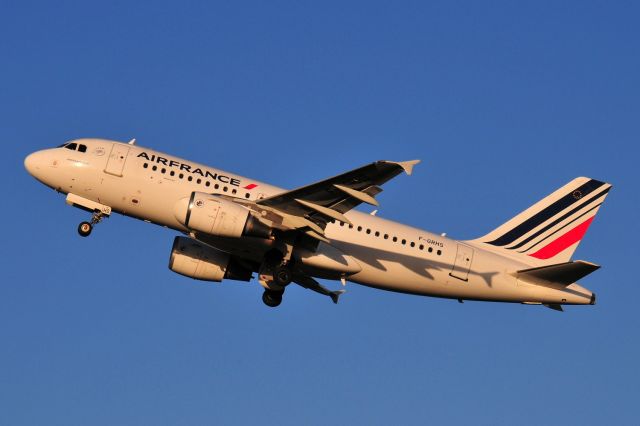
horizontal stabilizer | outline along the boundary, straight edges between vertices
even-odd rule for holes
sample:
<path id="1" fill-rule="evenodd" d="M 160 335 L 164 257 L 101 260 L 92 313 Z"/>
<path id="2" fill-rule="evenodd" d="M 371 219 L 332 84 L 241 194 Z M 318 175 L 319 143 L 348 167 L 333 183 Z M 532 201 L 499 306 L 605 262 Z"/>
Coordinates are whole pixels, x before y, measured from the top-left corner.
<path id="1" fill-rule="evenodd" d="M 517 271 L 518 278 L 523 280 L 536 282 L 541 281 L 559 284 L 563 286 L 567 286 L 580 280 L 601 267 L 595 264 L 583 261 L 575 261 L 534 268 Z"/>

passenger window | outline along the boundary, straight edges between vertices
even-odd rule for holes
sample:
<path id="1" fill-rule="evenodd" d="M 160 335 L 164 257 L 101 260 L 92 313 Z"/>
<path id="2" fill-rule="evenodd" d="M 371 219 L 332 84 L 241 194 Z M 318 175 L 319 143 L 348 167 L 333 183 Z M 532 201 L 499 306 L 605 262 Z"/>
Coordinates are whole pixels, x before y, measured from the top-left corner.
<path id="1" fill-rule="evenodd" d="M 429 247 L 428 250 L 429 253 L 432 253 L 433 252 L 433 248 L 431 247 Z"/>
<path id="2" fill-rule="evenodd" d="M 363 226 L 358 226 L 357 229 L 358 232 L 361 232 L 363 228 L 361 227 Z"/>
<path id="3" fill-rule="evenodd" d="M 378 231 L 376 231 L 375 234 L 376 237 L 379 237 L 380 236 L 380 232 Z"/>
<path id="4" fill-rule="evenodd" d="M 199 177 L 196 182 L 197 184 L 201 184 L 202 181 Z"/>
<path id="5" fill-rule="evenodd" d="M 193 177 L 192 176 L 188 176 L 188 180 L 190 183 L 193 179 Z"/>
<path id="6" fill-rule="evenodd" d="M 415 242 L 411 242 L 410 245 L 411 247 L 415 247 Z"/>
<path id="7" fill-rule="evenodd" d="M 392 240 L 394 241 L 392 242 L 397 242 L 398 238 L 394 236 Z"/>
<path id="8" fill-rule="evenodd" d="M 87 146 L 82 144 L 81 143 L 78 147 L 78 151 L 83 153 L 86 152 L 87 148 Z"/>
<path id="9" fill-rule="evenodd" d="M 249 199 L 250 197 L 250 193 L 246 193 L 245 196 L 245 198 Z"/>
<path id="10" fill-rule="evenodd" d="M 205 184 L 206 187 L 209 187 L 210 186 L 210 182 L 208 181 L 206 181 Z"/>
<path id="11" fill-rule="evenodd" d="M 71 143 L 67 145 L 66 144 L 65 148 L 71 150 L 76 150 L 77 146 L 77 144 L 75 143 Z"/>

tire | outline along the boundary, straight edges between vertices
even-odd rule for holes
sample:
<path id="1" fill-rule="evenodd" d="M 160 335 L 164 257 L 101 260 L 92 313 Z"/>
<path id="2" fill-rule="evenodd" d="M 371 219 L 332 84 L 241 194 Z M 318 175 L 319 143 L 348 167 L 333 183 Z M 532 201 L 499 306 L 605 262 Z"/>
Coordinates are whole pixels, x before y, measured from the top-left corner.
<path id="1" fill-rule="evenodd" d="M 291 283 L 292 279 L 292 275 L 291 270 L 285 267 L 279 267 L 281 268 L 277 268 L 274 272 L 274 281 L 279 285 L 284 287 Z"/>
<path id="2" fill-rule="evenodd" d="M 262 296 L 262 300 L 264 304 L 270 307 L 276 307 L 280 305 L 282 301 L 283 292 L 272 291 L 270 290 L 265 290 Z"/>
<path id="3" fill-rule="evenodd" d="M 80 236 L 85 237 L 89 236 L 91 234 L 93 226 L 88 222 L 82 222 L 78 227 L 78 232 Z"/>

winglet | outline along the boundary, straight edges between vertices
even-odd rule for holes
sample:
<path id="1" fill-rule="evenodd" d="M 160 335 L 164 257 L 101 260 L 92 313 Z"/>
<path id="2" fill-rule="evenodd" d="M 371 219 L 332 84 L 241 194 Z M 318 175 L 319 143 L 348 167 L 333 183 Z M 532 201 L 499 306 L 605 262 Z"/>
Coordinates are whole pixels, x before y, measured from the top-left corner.
<path id="1" fill-rule="evenodd" d="M 410 160 L 412 161 L 399 162 L 395 162 L 389 161 L 389 163 L 392 163 L 400 166 L 407 174 L 407 175 L 411 175 L 413 171 L 414 166 L 420 163 L 422 161 L 420 160 Z"/>
<path id="2" fill-rule="evenodd" d="M 334 291 L 330 292 L 329 296 L 330 296 L 334 304 L 337 304 L 341 295 L 347 291 L 345 290 L 336 290 L 338 291 Z"/>

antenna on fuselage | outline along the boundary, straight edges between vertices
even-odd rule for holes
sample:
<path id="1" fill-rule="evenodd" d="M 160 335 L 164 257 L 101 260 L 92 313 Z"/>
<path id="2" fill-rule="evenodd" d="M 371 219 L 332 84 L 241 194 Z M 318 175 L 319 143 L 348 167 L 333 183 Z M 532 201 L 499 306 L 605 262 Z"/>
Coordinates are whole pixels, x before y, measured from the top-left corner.
<path id="1" fill-rule="evenodd" d="M 131 139 L 128 143 L 130 145 L 135 145 L 136 141 L 136 139 L 135 138 Z"/>

